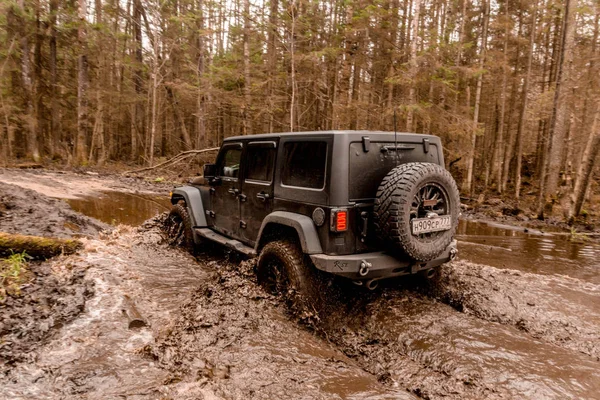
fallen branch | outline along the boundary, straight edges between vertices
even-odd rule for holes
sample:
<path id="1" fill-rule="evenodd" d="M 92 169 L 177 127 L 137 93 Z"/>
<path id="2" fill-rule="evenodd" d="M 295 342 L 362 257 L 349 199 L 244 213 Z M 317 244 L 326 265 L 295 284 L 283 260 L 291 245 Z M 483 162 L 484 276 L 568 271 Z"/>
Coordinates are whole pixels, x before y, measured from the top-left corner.
<path id="1" fill-rule="evenodd" d="M 0 257 L 6 257 L 12 254 L 26 252 L 26 254 L 36 259 L 47 259 L 60 254 L 70 254 L 75 252 L 82 247 L 82 243 L 77 240 L 52 238 L 14 234 L 0 232 Z"/>
<path id="2" fill-rule="evenodd" d="M 182 161 L 191 156 L 218 150 L 220 149 L 217 147 L 215 148 L 211 148 L 199 150 L 193 150 L 185 151 L 180 153 L 168 160 L 164 162 L 151 167 L 146 167 L 134 170 L 123 172 L 124 175 L 143 172 L 152 170 L 164 167 Z"/>
<path id="3" fill-rule="evenodd" d="M 128 328 L 130 329 L 142 327 L 147 326 L 147 323 L 137 309 L 134 302 L 128 295 L 124 295 L 123 310 L 126 315 L 128 319 Z"/>

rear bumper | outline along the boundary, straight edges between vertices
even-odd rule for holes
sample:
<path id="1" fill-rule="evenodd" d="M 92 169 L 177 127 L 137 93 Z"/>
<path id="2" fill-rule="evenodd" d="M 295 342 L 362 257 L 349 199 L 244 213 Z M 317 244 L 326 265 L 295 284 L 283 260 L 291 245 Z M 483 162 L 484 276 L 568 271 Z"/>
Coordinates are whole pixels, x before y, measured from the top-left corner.
<path id="1" fill-rule="evenodd" d="M 389 278 L 403 275 L 412 274 L 438 266 L 453 259 L 457 254 L 457 243 L 454 239 L 451 244 L 435 259 L 425 262 L 417 262 L 409 258 L 398 258 L 384 252 L 376 252 L 347 255 L 335 255 L 315 254 L 310 256 L 317 269 L 354 280 L 365 280 Z"/>

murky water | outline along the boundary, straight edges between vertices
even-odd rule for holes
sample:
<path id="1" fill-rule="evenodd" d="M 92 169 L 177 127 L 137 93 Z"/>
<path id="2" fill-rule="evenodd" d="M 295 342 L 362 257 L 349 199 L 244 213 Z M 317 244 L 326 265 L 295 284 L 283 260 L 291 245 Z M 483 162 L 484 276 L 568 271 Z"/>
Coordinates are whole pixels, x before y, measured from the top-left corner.
<path id="1" fill-rule="evenodd" d="M 545 233 L 537 230 L 518 227 L 512 227 L 478 221 L 462 220 L 459 225 L 457 236 L 459 242 L 460 258 L 476 263 L 502 268 L 515 269 L 540 274 L 556 274 L 565 275 L 593 283 L 600 284 L 600 244 L 590 241 L 573 241 L 570 235 L 553 233 Z"/>
<path id="2" fill-rule="evenodd" d="M 148 219 L 158 214 L 168 210 L 170 207 L 170 201 L 166 195 L 137 194 L 120 192 L 103 192 L 98 195 L 80 198 L 70 199 L 66 200 L 73 209 L 83 214 L 113 225 L 123 224 L 133 226 L 139 225 Z"/>

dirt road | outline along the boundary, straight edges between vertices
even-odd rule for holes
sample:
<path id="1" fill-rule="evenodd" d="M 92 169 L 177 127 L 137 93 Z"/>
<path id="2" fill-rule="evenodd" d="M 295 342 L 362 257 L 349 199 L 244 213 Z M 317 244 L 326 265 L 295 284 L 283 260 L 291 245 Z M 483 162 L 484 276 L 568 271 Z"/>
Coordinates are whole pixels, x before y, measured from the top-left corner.
<path id="1" fill-rule="evenodd" d="M 465 399 L 469 398 L 600 399 L 600 286 L 591 279 L 547 273 L 541 274 L 458 261 L 444 266 L 441 277 L 429 285 L 409 279 L 390 282 L 377 292 L 366 292 L 357 287 L 341 284 L 333 286 L 328 302 L 318 306 L 319 319 L 310 326 L 297 322 L 280 299 L 265 294 L 255 283 L 251 262 L 243 261 L 214 249 L 197 260 L 165 244 L 160 234 L 157 220 L 139 228 L 119 227 L 112 232 L 86 238 L 84 252 L 48 262 L 46 272 L 66 275 L 73 269 L 82 278 L 67 283 L 66 287 L 87 289 L 79 315 L 71 315 L 69 321 L 52 326 L 30 342 L 0 376 L 0 399 L 50 398 L 213 399 L 321 398 L 380 399 Z M 128 318 L 122 313 L 128 295 L 149 324 L 145 327 L 128 329 Z M 0 315 L 5 319 L 7 306 L 1 306 Z"/>

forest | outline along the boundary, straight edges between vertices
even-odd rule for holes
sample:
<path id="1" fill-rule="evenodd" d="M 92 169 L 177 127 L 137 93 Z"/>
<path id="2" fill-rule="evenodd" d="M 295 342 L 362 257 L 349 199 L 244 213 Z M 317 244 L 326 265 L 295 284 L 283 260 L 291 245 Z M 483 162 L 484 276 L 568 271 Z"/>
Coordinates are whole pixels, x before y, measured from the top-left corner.
<path id="1" fill-rule="evenodd" d="M 593 177 L 600 145 L 599 0 L 120 0 L 3 0 L 0 8 L 0 155 L 5 165 L 17 159 L 76 166 L 99 166 L 115 161 L 150 167 L 183 151 L 217 147 L 225 137 L 258 133 L 342 129 L 395 130 L 439 135 L 445 143 L 446 163 L 467 198 L 487 193 L 519 199 L 530 195 L 539 217 L 561 213 L 569 219 L 584 212 L 583 203 L 598 188 Z"/>

